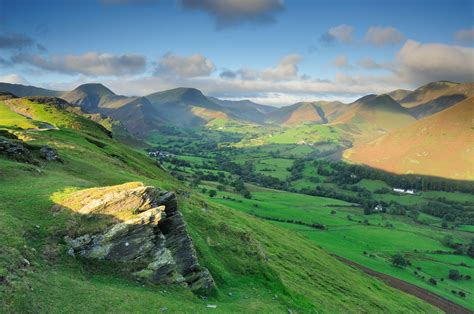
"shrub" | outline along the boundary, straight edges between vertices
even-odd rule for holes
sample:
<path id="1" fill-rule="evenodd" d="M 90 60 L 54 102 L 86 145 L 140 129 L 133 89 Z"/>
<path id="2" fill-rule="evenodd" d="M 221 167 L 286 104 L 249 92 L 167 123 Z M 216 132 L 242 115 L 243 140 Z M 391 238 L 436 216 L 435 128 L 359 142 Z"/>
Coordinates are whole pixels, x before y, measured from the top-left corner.
<path id="1" fill-rule="evenodd" d="M 209 195 L 211 198 L 216 196 L 217 194 L 216 190 L 209 190 Z"/>
<path id="2" fill-rule="evenodd" d="M 391 263 L 395 266 L 400 267 L 404 267 L 408 265 L 408 260 L 401 254 L 396 254 L 391 257 Z"/>
<path id="3" fill-rule="evenodd" d="M 436 279 L 432 278 L 430 278 L 429 281 L 429 283 L 433 285 L 437 285 L 437 283 Z"/>

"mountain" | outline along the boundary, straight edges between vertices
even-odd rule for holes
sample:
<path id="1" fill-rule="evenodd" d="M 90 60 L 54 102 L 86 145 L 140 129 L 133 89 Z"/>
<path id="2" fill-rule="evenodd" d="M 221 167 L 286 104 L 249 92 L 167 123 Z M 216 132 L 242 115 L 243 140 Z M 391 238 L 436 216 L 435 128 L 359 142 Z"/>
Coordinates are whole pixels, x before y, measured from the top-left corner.
<path id="1" fill-rule="evenodd" d="M 121 122 L 124 127 L 133 135 L 142 138 L 151 131 L 155 130 L 166 124 L 166 121 L 162 119 L 153 105 L 144 97 L 133 97 L 125 100 L 113 102 L 105 105 L 110 105 L 100 108 L 100 113 L 110 117 Z"/>
<path id="2" fill-rule="evenodd" d="M 263 123 L 267 114 L 275 110 L 275 107 L 258 104 L 248 100 L 230 101 L 232 100 L 223 100 L 216 98 L 212 97 L 208 97 L 211 101 L 223 107 L 234 116 L 242 120 L 246 121 L 250 121 L 256 123 Z"/>
<path id="3" fill-rule="evenodd" d="M 201 91 L 193 88 L 178 88 L 155 93 L 145 96 L 148 101 L 152 104 L 160 118 L 161 118 L 169 124 L 186 127 L 193 127 L 205 125 L 209 120 L 216 119 L 231 119 L 230 115 L 230 111 L 203 95 Z"/>
<path id="4" fill-rule="evenodd" d="M 465 95 L 466 98 L 474 94 L 473 86 L 474 87 L 473 83 L 458 83 L 446 81 L 439 81 L 437 82 L 432 82 L 418 88 L 401 99 L 400 102 L 404 107 L 411 108 L 423 104 L 425 104 L 438 98 L 443 96 L 454 95 Z"/>
<path id="5" fill-rule="evenodd" d="M 386 94 L 390 96 L 390 97 L 397 101 L 399 101 L 406 97 L 408 95 L 414 91 L 402 89 L 398 89 L 388 93 Z"/>
<path id="6" fill-rule="evenodd" d="M 100 111 L 99 107 L 106 105 L 110 105 L 110 103 L 114 103 L 128 100 L 128 98 L 124 96 L 119 96 L 114 93 L 109 89 L 102 84 L 94 83 L 81 85 L 73 90 L 63 95 L 62 98 L 74 105 L 80 106 L 84 112 L 95 113 Z"/>
<path id="7" fill-rule="evenodd" d="M 410 114 L 408 110 L 402 106 L 388 95 L 367 95 L 350 104 L 343 114 L 334 120 L 333 124 L 341 124 L 345 129 L 353 134 L 357 141 L 369 141 L 390 131 L 398 129 L 414 122 L 415 118 Z"/>
<path id="8" fill-rule="evenodd" d="M 401 104 L 409 109 L 410 113 L 418 119 L 428 116 L 443 110 L 469 97 L 474 95 L 474 83 L 464 83 L 442 82 L 434 82 L 423 86 L 411 93 L 401 100 Z"/>
<path id="9" fill-rule="evenodd" d="M 0 92 L 8 92 L 13 94 L 19 97 L 30 96 L 51 96 L 60 97 L 65 92 L 51 90 L 40 88 L 33 86 L 28 86 L 19 84 L 15 84 L 5 83 L 0 82 Z"/>
<path id="10" fill-rule="evenodd" d="M 268 123 L 284 126 L 294 126 L 308 123 L 319 124 L 325 124 L 340 114 L 340 111 L 347 106 L 340 102 L 335 102 L 319 101 L 317 102 L 302 102 L 289 106 L 276 109 L 267 114 L 265 121 Z"/>
<path id="11" fill-rule="evenodd" d="M 474 179 L 474 130 L 472 122 L 474 115 L 474 97 L 471 97 L 451 107 L 433 115 L 422 119 L 408 126 L 386 135 L 367 144 L 363 144 L 346 151 L 344 157 L 354 162 L 362 163 L 391 172 L 402 173 L 412 173 L 446 177 L 456 179 Z"/>

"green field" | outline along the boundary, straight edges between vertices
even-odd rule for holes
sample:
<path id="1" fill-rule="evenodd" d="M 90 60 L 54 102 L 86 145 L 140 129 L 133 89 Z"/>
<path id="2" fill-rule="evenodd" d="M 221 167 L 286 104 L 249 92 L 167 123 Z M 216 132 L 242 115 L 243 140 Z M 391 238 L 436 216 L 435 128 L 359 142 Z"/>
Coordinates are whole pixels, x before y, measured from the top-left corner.
<path id="1" fill-rule="evenodd" d="M 438 250 L 443 251 L 450 250 L 441 242 L 446 235 L 454 235 L 458 241 L 469 241 L 471 234 L 459 230 L 455 232 L 429 226 L 422 226 L 405 217 L 385 214 L 363 215 L 361 208 L 347 207 L 348 203 L 330 199 L 302 195 L 279 191 L 253 191 L 251 200 L 245 199 L 235 193 L 221 192 L 215 197 L 208 200 L 263 218 L 290 219 L 299 220 L 310 224 L 315 223 L 323 224 L 327 229 L 321 230 L 298 224 L 273 221 L 271 223 L 290 229 L 305 236 L 326 250 L 376 270 L 410 282 L 472 309 L 474 302 L 474 280 L 453 281 L 447 278 L 450 269 L 458 270 L 462 275 L 474 276 L 474 264 L 471 257 L 448 254 L 433 254 L 429 252 Z M 413 264 L 403 269 L 391 265 L 389 260 L 390 256 L 402 252 Z M 451 290 L 464 291 L 467 295 L 465 299 L 452 294 Z M 431 278 L 436 279 L 437 285 L 432 285 L 427 281 Z M 224 195 L 232 199 L 223 199 Z M 418 275 L 413 274 L 416 270 Z"/>

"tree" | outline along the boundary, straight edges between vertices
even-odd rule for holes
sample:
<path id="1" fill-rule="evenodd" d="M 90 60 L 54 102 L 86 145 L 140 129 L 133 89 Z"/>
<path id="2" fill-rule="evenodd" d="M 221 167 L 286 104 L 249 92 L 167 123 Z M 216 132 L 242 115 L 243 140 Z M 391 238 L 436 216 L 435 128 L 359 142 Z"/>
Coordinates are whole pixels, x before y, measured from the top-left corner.
<path id="1" fill-rule="evenodd" d="M 396 254 L 391 257 L 391 261 L 394 266 L 400 267 L 404 267 L 408 265 L 408 260 L 401 254 Z"/>
<path id="2" fill-rule="evenodd" d="M 216 190 L 209 190 L 209 195 L 211 198 L 216 196 L 217 194 Z"/>
<path id="3" fill-rule="evenodd" d="M 462 279 L 462 276 L 458 270 L 449 269 L 451 270 L 449 270 L 448 278 L 452 280 L 458 280 Z"/>

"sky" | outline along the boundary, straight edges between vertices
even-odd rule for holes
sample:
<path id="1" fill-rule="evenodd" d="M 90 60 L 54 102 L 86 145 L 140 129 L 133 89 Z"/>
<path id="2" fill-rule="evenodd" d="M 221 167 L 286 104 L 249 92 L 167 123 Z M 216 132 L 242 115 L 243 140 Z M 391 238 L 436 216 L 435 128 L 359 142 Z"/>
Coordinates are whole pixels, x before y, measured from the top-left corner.
<path id="1" fill-rule="evenodd" d="M 383 0 L 177 0 L 0 0 L 0 81 L 68 91 L 83 83 L 101 82 L 118 94 L 141 95 L 181 86 L 198 88 L 208 95 L 229 99 L 250 99 L 261 103 L 278 106 L 288 105 L 296 102 L 320 99 L 350 101 L 367 94 L 387 92 L 398 88 L 413 89 L 431 81 L 446 80 L 461 82 L 474 81 L 474 1 L 454 0 Z"/>

